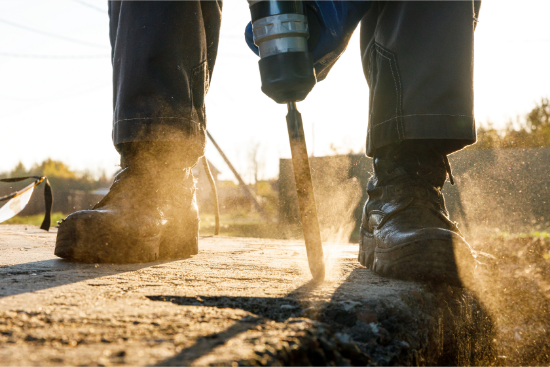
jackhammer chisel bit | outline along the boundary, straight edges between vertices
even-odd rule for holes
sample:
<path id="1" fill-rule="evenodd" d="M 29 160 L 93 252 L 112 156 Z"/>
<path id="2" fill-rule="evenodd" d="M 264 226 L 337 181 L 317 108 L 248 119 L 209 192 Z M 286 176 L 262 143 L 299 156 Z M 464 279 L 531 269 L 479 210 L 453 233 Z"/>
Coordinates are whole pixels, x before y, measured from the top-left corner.
<path id="1" fill-rule="evenodd" d="M 293 167 L 299 204 L 302 225 L 308 260 L 310 270 L 314 279 L 318 281 L 324 280 L 325 274 L 325 267 L 322 244 L 313 187 L 309 162 L 303 127 L 301 113 L 297 110 L 295 102 L 288 102 L 288 113 L 286 117 L 293 163 Z"/>
<path id="2" fill-rule="evenodd" d="M 310 169 L 301 116 L 296 107 L 296 102 L 304 100 L 316 83 L 316 79 L 312 55 L 308 48 L 309 25 L 304 2 L 297 0 L 248 0 L 252 21 L 250 26 L 260 59 L 259 66 L 262 83 L 262 91 L 276 102 L 281 104 L 286 103 L 288 107 L 287 121 L 294 171 L 303 230 L 306 246 L 309 265 L 314 281 L 324 281 L 325 271 L 323 252 Z"/>

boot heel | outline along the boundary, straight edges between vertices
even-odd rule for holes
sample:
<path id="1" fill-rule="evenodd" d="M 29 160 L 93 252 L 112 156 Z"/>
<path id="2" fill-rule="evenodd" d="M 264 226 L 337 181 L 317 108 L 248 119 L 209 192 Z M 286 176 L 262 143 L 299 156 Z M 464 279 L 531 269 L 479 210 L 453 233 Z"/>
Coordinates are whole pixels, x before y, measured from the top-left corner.
<path id="1" fill-rule="evenodd" d="M 187 221 L 187 223 L 181 223 L 181 221 L 179 226 L 175 225 L 165 229 L 165 233 L 163 234 L 160 246 L 160 259 L 164 260 L 188 258 L 190 256 L 198 254 L 198 242 L 199 222 L 198 217 Z"/>

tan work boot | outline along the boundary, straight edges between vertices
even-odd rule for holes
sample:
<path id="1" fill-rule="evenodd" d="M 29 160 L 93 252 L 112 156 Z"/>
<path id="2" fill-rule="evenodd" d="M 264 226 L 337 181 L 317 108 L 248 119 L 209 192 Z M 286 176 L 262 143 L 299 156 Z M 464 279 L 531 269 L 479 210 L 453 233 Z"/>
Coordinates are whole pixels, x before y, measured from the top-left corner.
<path id="1" fill-rule="evenodd" d="M 122 170 L 117 174 L 108 194 L 91 210 L 78 211 L 70 215 L 60 223 L 56 240 L 55 255 L 71 260 L 92 263 L 132 263 L 147 262 L 163 259 L 173 259 L 184 258 L 198 253 L 198 241 L 199 221 L 195 195 L 195 186 L 190 167 L 181 167 L 190 164 L 181 159 L 176 159 L 169 154 L 170 146 L 166 147 L 144 143 L 134 143 L 130 148 L 122 151 L 121 158 Z"/>

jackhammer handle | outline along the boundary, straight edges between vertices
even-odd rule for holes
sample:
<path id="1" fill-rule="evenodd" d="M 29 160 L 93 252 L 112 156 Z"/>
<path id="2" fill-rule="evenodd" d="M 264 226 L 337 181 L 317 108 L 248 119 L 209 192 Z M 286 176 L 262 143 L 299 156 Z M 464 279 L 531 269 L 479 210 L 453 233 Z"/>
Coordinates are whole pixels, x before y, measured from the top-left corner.
<path id="1" fill-rule="evenodd" d="M 308 260 L 310 270 L 315 281 L 323 281 L 325 277 L 325 268 L 322 244 L 315 200 L 308 156 L 301 115 L 297 109 L 295 101 L 288 104 L 287 124 L 291 149 L 294 173 L 303 231 L 305 241 Z"/>

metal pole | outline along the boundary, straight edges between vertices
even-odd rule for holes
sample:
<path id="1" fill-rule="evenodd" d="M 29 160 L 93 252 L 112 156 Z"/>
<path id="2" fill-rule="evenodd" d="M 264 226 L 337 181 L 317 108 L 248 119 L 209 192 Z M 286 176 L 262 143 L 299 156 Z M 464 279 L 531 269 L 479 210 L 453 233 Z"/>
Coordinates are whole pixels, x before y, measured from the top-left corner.
<path id="1" fill-rule="evenodd" d="M 244 182 L 229 160 L 223 152 L 210 133 L 206 131 L 207 135 L 222 157 L 237 179 L 244 193 L 253 203 L 256 209 L 264 220 L 268 222 L 272 222 L 270 216 L 265 212 L 263 208 L 257 200 L 255 196 L 250 189 Z"/>

